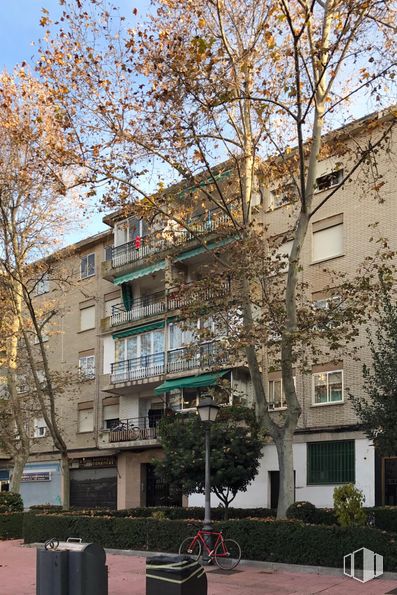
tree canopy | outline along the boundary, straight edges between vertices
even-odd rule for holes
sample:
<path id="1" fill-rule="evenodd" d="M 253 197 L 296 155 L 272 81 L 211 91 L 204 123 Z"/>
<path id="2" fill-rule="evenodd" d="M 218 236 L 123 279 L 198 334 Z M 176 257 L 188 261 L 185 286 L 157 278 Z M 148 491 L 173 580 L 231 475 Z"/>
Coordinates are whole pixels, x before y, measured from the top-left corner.
<path id="1" fill-rule="evenodd" d="M 258 473 L 259 461 L 263 442 L 259 434 L 259 428 L 252 410 L 242 407 L 227 407 L 220 410 L 216 422 L 211 424 L 210 433 L 211 447 L 210 451 L 211 489 L 226 509 L 240 491 L 246 491 L 248 486 Z M 205 427 L 196 414 L 181 414 L 162 418 L 159 429 L 160 439 L 166 459 L 156 461 L 156 473 L 171 484 L 172 488 L 185 494 L 204 493 L 205 461 Z"/>

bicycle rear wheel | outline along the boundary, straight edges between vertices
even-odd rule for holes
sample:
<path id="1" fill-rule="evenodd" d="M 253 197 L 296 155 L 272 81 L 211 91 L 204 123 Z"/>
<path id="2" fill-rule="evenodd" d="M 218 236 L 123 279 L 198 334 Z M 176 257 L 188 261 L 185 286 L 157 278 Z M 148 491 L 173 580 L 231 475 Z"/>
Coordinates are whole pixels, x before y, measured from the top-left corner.
<path id="1" fill-rule="evenodd" d="M 231 570 L 237 566 L 240 561 L 241 557 L 241 549 L 238 543 L 234 540 L 230 539 L 226 539 L 219 543 L 215 551 L 214 555 L 216 563 L 221 569 L 227 570 Z"/>
<path id="2" fill-rule="evenodd" d="M 188 555 L 192 557 L 196 562 L 200 558 L 201 554 L 202 548 L 201 544 L 199 540 L 194 541 L 195 537 L 188 537 L 180 544 L 179 549 L 179 555 Z"/>

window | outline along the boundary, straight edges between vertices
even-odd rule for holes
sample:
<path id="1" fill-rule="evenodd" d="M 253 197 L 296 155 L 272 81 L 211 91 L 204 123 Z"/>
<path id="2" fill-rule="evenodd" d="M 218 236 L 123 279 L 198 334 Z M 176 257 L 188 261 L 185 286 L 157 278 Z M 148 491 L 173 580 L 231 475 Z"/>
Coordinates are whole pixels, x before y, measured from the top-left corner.
<path id="1" fill-rule="evenodd" d="M 80 275 L 81 279 L 87 278 L 95 275 L 95 253 L 91 253 L 91 254 L 86 255 L 81 258 L 80 267 Z"/>
<path id="2" fill-rule="evenodd" d="M 274 209 L 279 208 L 285 205 L 295 203 L 299 198 L 299 191 L 297 186 L 295 182 L 291 182 L 286 184 L 282 185 L 275 189 L 270 192 L 269 208 Z"/>
<path id="3" fill-rule="evenodd" d="M 95 355 L 89 355 L 87 356 L 79 356 L 79 367 L 80 373 L 84 379 L 95 379 Z"/>
<path id="4" fill-rule="evenodd" d="M 196 389 L 182 388 L 184 389 L 175 389 L 170 392 L 168 398 L 168 404 L 170 408 L 174 411 L 179 411 L 195 409 L 198 404 L 199 395 L 199 391 Z"/>
<path id="5" fill-rule="evenodd" d="M 78 433 L 87 432 L 92 432 L 94 429 L 94 415 L 93 408 L 89 408 L 85 409 L 78 409 Z"/>
<path id="6" fill-rule="evenodd" d="M 343 402 L 343 370 L 331 371 L 321 372 L 313 374 L 313 392 L 314 396 L 313 400 L 313 404 L 317 405 Z"/>
<path id="7" fill-rule="evenodd" d="M 33 432 L 34 438 L 41 438 L 46 436 L 46 432 L 47 428 L 44 418 L 40 417 L 41 418 L 35 418 L 33 424 L 34 434 Z"/>
<path id="8" fill-rule="evenodd" d="M 291 253 L 293 243 L 293 239 L 285 242 L 276 248 L 274 251 L 273 259 L 279 268 L 278 273 L 287 273 L 288 267 L 289 257 Z"/>
<path id="9" fill-rule="evenodd" d="M 105 261 L 111 261 L 112 259 L 112 254 L 113 246 L 111 245 L 109 245 L 104 247 L 104 257 Z"/>
<path id="10" fill-rule="evenodd" d="M 83 331 L 96 328 L 95 327 L 95 306 L 91 306 L 91 307 L 81 309 L 80 312 L 80 330 Z"/>
<path id="11" fill-rule="evenodd" d="M 16 390 L 17 394 L 22 394 L 29 391 L 29 388 L 27 376 L 23 374 L 17 374 L 16 377 Z"/>
<path id="12" fill-rule="evenodd" d="M 138 335 L 134 335 L 123 339 L 117 339 L 115 342 L 115 361 L 118 362 L 133 359 L 137 359 L 164 352 L 164 333 L 162 329 L 160 330 L 155 330 Z M 141 364 L 144 364 L 144 358 Z M 139 365 L 138 360 L 136 365 Z"/>
<path id="13" fill-rule="evenodd" d="M 322 191 L 327 190 L 342 183 L 343 179 L 343 175 L 344 173 L 343 168 L 339 170 L 335 171 L 321 176 L 316 179 L 316 186 L 318 191 Z"/>
<path id="14" fill-rule="evenodd" d="M 283 385 L 281 377 L 280 378 L 269 380 L 268 389 L 268 409 L 270 410 L 283 409 L 287 407 Z M 294 384 L 297 382 L 294 376 Z"/>
<path id="15" fill-rule="evenodd" d="M 49 292 L 49 280 L 48 275 L 46 272 L 41 278 L 37 280 L 34 289 L 34 294 L 37 296 L 45 294 Z"/>
<path id="16" fill-rule="evenodd" d="M 103 423 L 104 429 L 108 429 L 110 430 L 118 426 L 120 422 L 119 417 L 119 406 L 120 405 L 116 404 L 103 405 Z"/>
<path id="17" fill-rule="evenodd" d="M 109 317 L 118 312 L 114 312 L 113 309 L 114 306 L 120 306 L 121 302 L 121 296 L 105 301 L 105 317 Z"/>
<path id="18" fill-rule="evenodd" d="M 311 442 L 307 443 L 307 485 L 313 485 L 347 483 L 355 483 L 355 445 L 354 440 L 342 440 L 340 441 L 318 442 Z"/>
<path id="19" fill-rule="evenodd" d="M 135 218 L 130 218 L 115 225 L 115 246 L 119 246 L 124 244 L 146 236 L 148 231 L 146 222 L 141 219 L 139 220 Z"/>
<path id="20" fill-rule="evenodd" d="M 313 223 L 312 260 L 316 262 L 332 258 L 343 255 L 344 244 L 343 239 L 343 214 Z"/>

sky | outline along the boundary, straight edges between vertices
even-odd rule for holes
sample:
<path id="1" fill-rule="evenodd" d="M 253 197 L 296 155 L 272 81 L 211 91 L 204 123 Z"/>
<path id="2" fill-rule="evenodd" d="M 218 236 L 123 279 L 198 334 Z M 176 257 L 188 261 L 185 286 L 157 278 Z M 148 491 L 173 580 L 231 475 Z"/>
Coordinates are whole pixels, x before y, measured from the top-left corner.
<path id="1" fill-rule="evenodd" d="M 0 37 L 0 69 L 12 71 L 16 65 L 24 61 L 33 65 L 35 61 L 35 54 L 38 40 L 43 33 L 43 29 L 39 24 L 43 7 L 49 11 L 51 17 L 60 14 L 61 10 L 58 0 L 1 0 Z M 79 218 L 79 223 L 73 232 L 65 237 L 64 243 L 69 244 L 108 229 L 102 222 L 103 214 L 99 213 L 95 209 L 91 209 L 89 215 L 83 219 Z M 119 5 L 124 15 L 131 14 L 132 8 L 137 8 L 141 15 L 145 13 L 149 4 L 149 0 L 115 0 L 115 4 Z"/>

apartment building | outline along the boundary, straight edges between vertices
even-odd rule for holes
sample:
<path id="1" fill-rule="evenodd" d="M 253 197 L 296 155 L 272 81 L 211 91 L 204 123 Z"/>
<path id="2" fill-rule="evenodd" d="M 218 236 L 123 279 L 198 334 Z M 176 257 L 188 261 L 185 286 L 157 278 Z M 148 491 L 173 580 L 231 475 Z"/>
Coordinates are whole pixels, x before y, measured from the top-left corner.
<path id="1" fill-rule="evenodd" d="M 215 290 L 179 291 L 181 283 L 186 289 L 208 276 L 208 260 L 212 252 L 227 245 L 233 236 L 221 211 L 203 209 L 194 222 L 194 235 L 181 228 L 176 235 L 156 224 L 117 213 L 105 218 L 109 231 L 79 243 L 69 258 L 80 280 L 65 296 L 61 332 L 49 337 L 49 349 L 55 366 L 78 366 L 85 377 L 75 395 L 60 399 L 59 411 L 70 447 L 72 504 L 125 507 L 164 505 L 201 505 L 204 499 L 199 495 L 175 499 L 154 474 L 152 459 L 162 456 L 157 434 L 158 421 L 169 412 L 192 410 L 202 395 L 222 381 L 229 386 L 229 403 L 239 395 L 247 405 L 253 405 L 253 390 L 246 362 L 231 360 L 214 339 L 198 341 L 193 328 L 184 325 L 182 312 L 190 299 L 212 304 L 233 291 L 233 280 L 224 277 Z M 339 359 L 329 357 L 312 367 L 311 373 L 296 373 L 295 381 L 302 412 L 294 439 L 295 500 L 308 500 L 319 506 L 331 506 L 334 486 L 351 481 L 365 493 L 366 505 L 397 503 L 397 457 L 381 458 L 361 430 L 347 394 L 362 395 L 362 362 L 370 363 L 366 334 L 362 331 L 357 339 L 360 359 L 344 356 Z M 387 237 L 393 250 L 397 249 L 395 226 L 397 219 L 395 151 L 395 136 L 377 157 L 377 167 L 384 185 L 377 191 L 381 200 L 375 200 L 370 176 L 363 166 L 315 213 L 303 247 L 301 281 L 306 283 L 312 300 L 317 308 L 329 308 L 330 298 L 325 289 L 337 274 L 355 275 L 365 256 L 374 253 L 378 244 L 370 238 Z M 25 472 L 23 490 L 25 502 L 58 502 L 60 490 L 59 462 L 41 419 L 36 422 L 34 452 Z M 294 205 L 288 184 L 270 183 L 259 175 L 254 215 L 266 223 L 270 238 L 286 238 L 278 250 L 287 255 L 291 245 L 287 237 Z M 270 441 L 265 444 L 259 474 L 246 492 L 237 495 L 234 506 L 277 506 L 279 476 L 276 449 Z M 333 155 L 321 161 L 315 202 L 320 205 L 326 193 L 338 186 L 350 166 L 348 156 Z M 272 415 L 279 416 L 285 407 L 280 370 L 262 366 Z M 384 115 L 366 117 L 346 130 L 346 142 L 366 144 Z M 197 318 L 196 328 L 214 327 L 214 322 L 209 315 Z M 0 480 L 7 475 L 11 463 L 0 459 Z M 206 239 L 206 249 L 196 237 Z"/>

